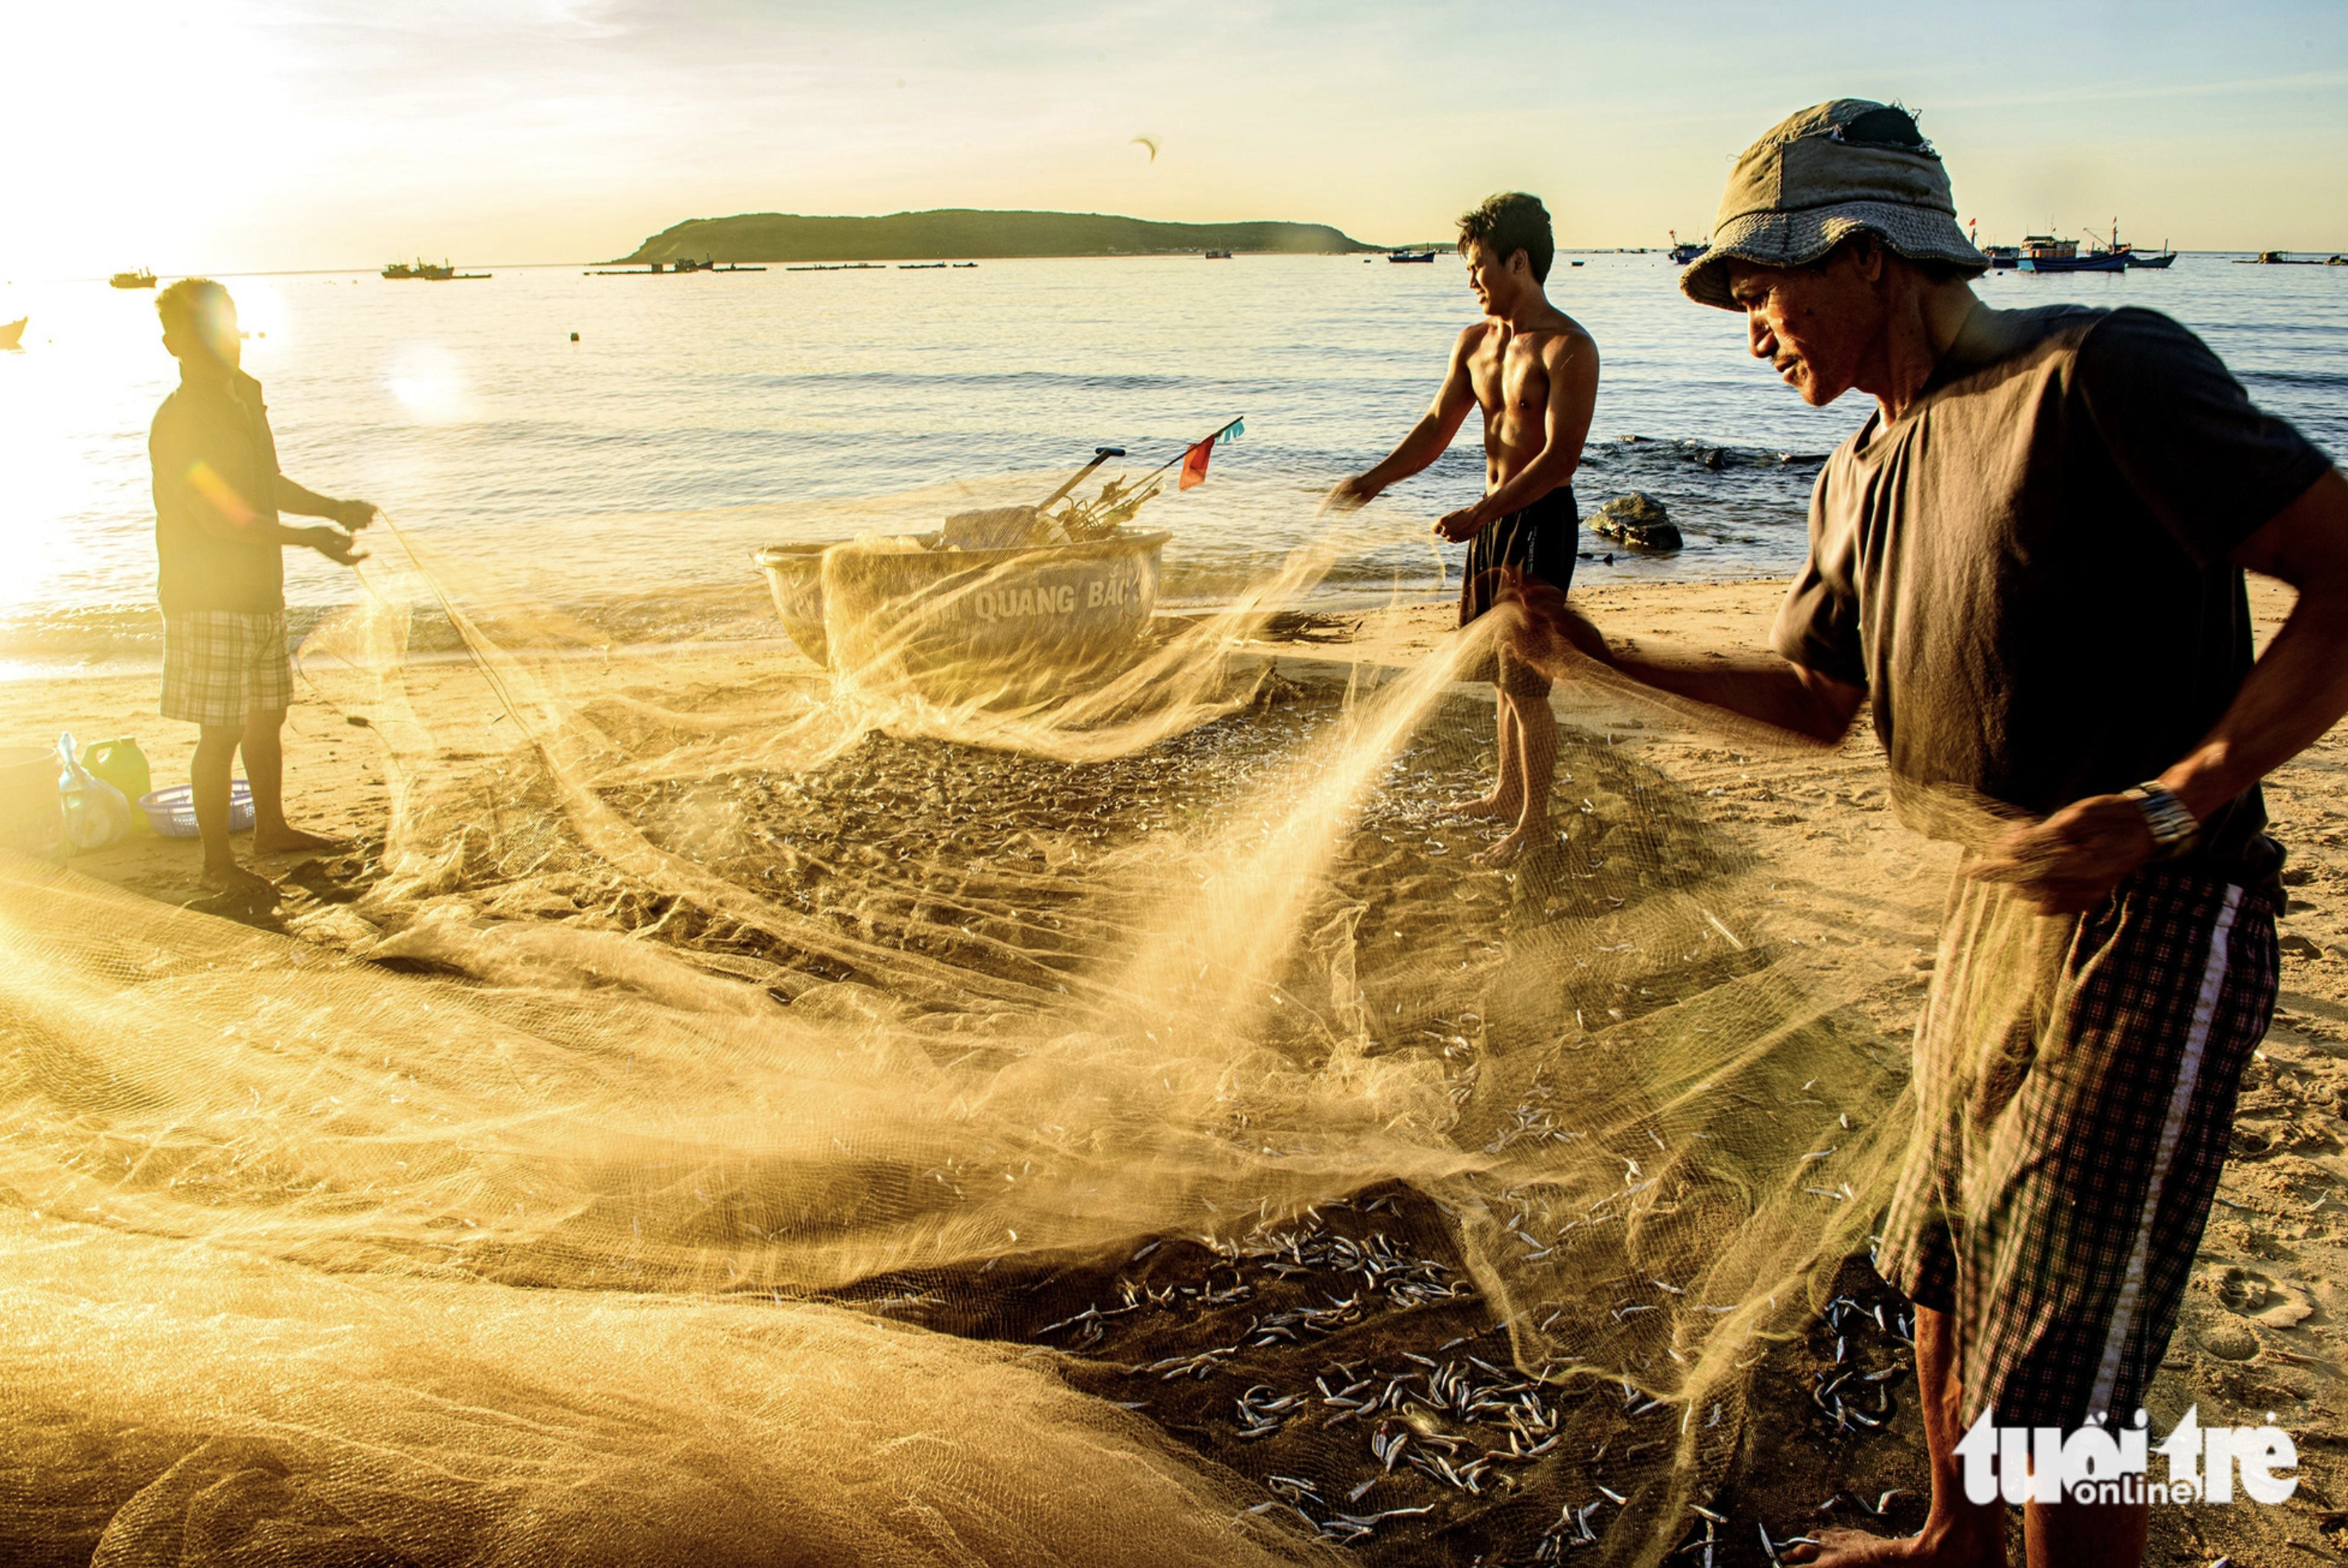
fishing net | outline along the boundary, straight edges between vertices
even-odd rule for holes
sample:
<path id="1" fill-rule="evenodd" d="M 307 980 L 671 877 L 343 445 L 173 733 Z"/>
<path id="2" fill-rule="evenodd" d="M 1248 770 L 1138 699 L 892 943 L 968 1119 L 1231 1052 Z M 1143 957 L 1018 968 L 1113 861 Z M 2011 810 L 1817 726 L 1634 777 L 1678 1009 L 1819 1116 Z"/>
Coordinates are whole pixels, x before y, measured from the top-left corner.
<path id="1" fill-rule="evenodd" d="M 1011 653 L 974 673 L 939 657 L 940 626 L 1061 594 L 1031 561 L 975 553 L 901 614 L 834 625 L 831 671 L 780 644 L 664 647 L 658 627 L 534 601 L 511 567 L 382 541 L 361 602 L 304 643 L 305 702 L 369 726 L 384 745 L 392 801 L 384 835 L 317 869 L 277 930 L 180 911 L 20 860 L 0 875 L 0 1380 L 11 1392 L 0 1500 L 13 1560 L 191 1563 L 1654 1563 L 1694 1538 L 1756 1421 L 1755 1368 L 1830 1315 L 1870 1367 L 1905 1366 L 1904 1320 L 1844 1295 L 1909 1132 L 1905 1046 L 1952 852 L 1899 832 L 1849 767 L 1590 677 L 1561 687 L 1555 844 L 1500 873 L 1470 863 L 1492 831 L 1450 809 L 1489 787 L 1490 688 L 1464 685 L 1493 619 L 1406 659 L 1264 642 L 1264 626 L 1365 537 L 1357 519 L 1219 608 L 1151 619 L 1046 680 Z M 934 528 L 948 507 L 932 494 L 796 514 L 793 538 L 839 538 L 822 580 L 888 598 L 889 539 Z M 1829 1436 L 1892 1419 L 1898 1383 L 1875 1379 L 1865 1400 L 1801 1403 Z M 1797 856 L 1764 853 L 1754 828 L 1833 798 Z"/>

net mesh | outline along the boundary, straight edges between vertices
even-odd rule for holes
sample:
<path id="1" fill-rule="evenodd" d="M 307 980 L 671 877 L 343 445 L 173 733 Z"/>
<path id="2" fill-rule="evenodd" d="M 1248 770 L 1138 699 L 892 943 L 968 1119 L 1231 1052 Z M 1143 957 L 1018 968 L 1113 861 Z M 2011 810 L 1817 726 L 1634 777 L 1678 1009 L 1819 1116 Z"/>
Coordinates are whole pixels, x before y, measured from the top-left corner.
<path id="1" fill-rule="evenodd" d="M 318 628 L 300 657 L 311 698 L 368 722 L 386 746 L 392 801 L 385 834 L 335 864 L 288 930 L 258 930 L 167 907 L 22 861 L 0 875 L 0 1236 L 10 1505 L 22 1542 L 75 1542 L 104 1563 L 839 1563 L 1658 1562 L 1691 1536 L 1754 1418 L 1753 1368 L 1807 1331 L 1879 1210 L 1908 1129 L 1904 1041 L 1952 854 L 1880 824 L 1879 790 L 1792 862 L 1760 854 L 1745 825 L 1787 799 L 1849 791 L 1849 770 L 1759 735 L 1695 730 L 1689 712 L 1591 677 L 1563 689 L 1554 845 L 1500 875 L 1468 863 L 1489 835 L 1449 809 L 1486 787 L 1494 708 L 1458 676 L 1485 651 L 1489 618 L 1412 662 L 1298 655 L 1256 639 L 1357 541 L 1340 529 L 1220 609 L 1159 620 L 1062 687 L 907 656 L 1032 567 L 998 562 L 862 636 L 855 665 L 826 673 L 778 646 L 711 658 L 524 598 L 499 565 L 385 550 L 359 605 Z M 807 510 L 795 525 L 849 541 L 939 510 L 932 494 Z M 1886 1367 L 1903 1354 L 1897 1312 L 1869 1330 Z M 824 571 L 872 571 L 870 548 L 848 545 Z"/>

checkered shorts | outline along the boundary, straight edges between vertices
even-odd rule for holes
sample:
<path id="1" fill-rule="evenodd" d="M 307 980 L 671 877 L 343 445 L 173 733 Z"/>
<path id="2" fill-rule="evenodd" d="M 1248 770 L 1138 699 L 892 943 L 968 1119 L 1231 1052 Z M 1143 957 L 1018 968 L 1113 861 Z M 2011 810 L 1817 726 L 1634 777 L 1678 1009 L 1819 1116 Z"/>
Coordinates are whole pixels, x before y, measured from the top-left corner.
<path id="1" fill-rule="evenodd" d="M 2269 896 L 2182 869 L 2147 868 L 2083 917 L 2044 918 L 2005 888 L 1959 878 L 1950 897 L 1934 982 L 1916 1037 L 1918 1132 L 1884 1222 L 1878 1270 L 1915 1302 L 1953 1315 L 1965 1427 L 1992 1408 L 2000 1426 L 2075 1428 L 2096 1417 L 2132 1417 L 2170 1337 L 2228 1150 L 2239 1079 L 2270 1022 L 2279 979 L 2274 911 Z"/>
<path id="2" fill-rule="evenodd" d="M 164 669 L 160 709 L 162 717 L 212 727 L 242 727 L 250 713 L 284 710 L 292 704 L 293 686 L 285 614 L 199 612 L 166 616 Z"/>

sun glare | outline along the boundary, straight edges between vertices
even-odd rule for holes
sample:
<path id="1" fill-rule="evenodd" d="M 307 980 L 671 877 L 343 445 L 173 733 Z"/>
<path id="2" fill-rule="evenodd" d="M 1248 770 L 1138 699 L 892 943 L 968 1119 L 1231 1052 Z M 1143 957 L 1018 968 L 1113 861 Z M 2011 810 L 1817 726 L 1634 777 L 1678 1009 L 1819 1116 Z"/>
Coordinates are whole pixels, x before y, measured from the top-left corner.
<path id="1" fill-rule="evenodd" d="M 463 418 L 469 407 L 469 386 L 459 361 L 443 344 L 429 340 L 412 340 L 399 344 L 391 353 L 384 376 L 384 385 L 414 423 L 431 425 L 451 424 Z"/>

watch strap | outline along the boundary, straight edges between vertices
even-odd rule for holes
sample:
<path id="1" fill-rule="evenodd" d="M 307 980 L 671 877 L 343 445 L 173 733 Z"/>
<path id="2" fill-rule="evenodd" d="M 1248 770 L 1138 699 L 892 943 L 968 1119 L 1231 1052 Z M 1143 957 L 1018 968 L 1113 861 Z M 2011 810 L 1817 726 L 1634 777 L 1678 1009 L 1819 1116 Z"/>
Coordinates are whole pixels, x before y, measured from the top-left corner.
<path id="1" fill-rule="evenodd" d="M 2157 859 L 2174 859 L 2191 850 L 2199 833 L 2200 823 L 2175 794 L 2157 782 L 2147 782 L 2124 792 L 2124 797 L 2138 804 L 2157 846 Z"/>

